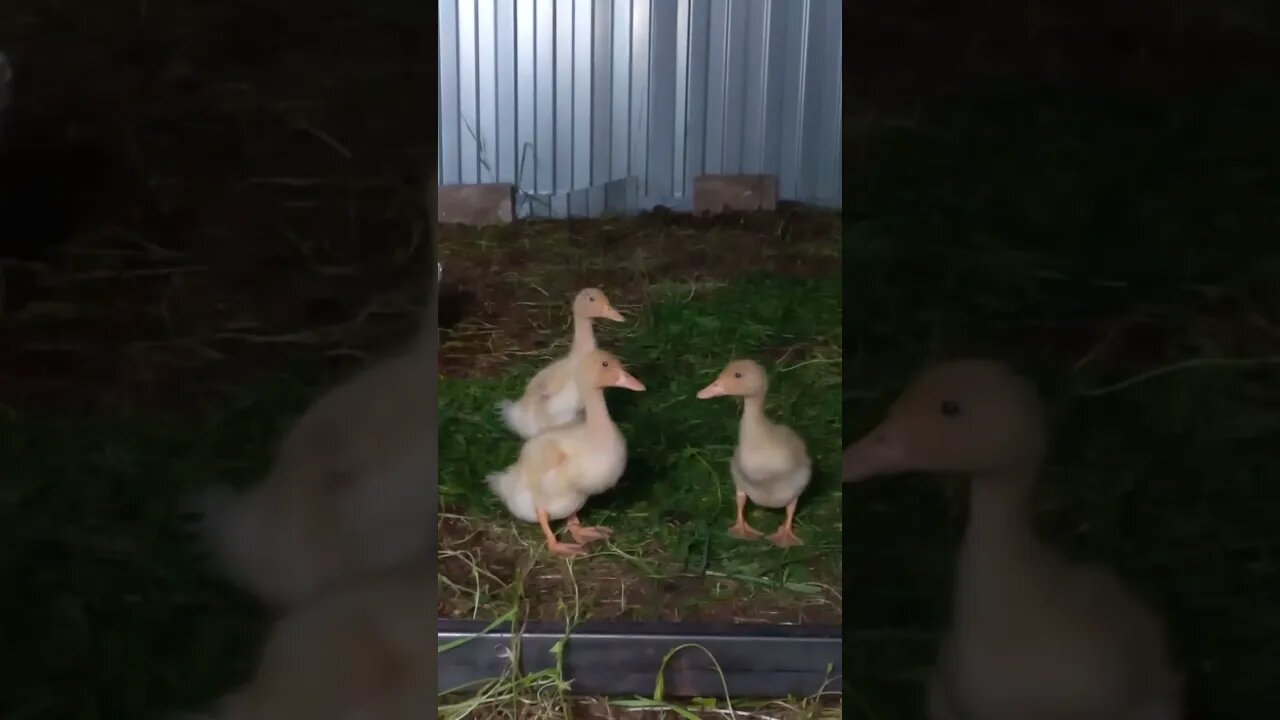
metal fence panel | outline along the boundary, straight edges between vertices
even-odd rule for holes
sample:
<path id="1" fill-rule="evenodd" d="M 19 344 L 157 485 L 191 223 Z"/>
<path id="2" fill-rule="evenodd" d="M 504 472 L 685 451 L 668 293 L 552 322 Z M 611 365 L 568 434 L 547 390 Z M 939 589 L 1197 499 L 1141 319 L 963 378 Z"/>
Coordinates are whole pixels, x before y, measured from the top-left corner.
<path id="1" fill-rule="evenodd" d="M 442 183 L 512 182 L 521 189 L 521 213 L 557 217 L 640 211 L 661 204 L 677 210 L 692 209 L 692 179 L 702 173 L 768 173 L 778 175 L 780 198 L 835 208 L 841 207 L 841 0 L 441 0 L 439 7 L 440 49 L 440 178 Z"/>

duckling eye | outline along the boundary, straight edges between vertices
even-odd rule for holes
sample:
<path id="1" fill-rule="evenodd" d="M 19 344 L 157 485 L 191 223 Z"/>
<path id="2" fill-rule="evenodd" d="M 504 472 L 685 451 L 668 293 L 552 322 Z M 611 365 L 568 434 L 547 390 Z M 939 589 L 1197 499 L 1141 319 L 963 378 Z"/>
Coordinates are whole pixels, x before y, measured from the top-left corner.
<path id="1" fill-rule="evenodd" d="M 740 372 L 735 372 L 734 377 L 739 379 L 742 378 L 742 373 Z"/>
<path id="2" fill-rule="evenodd" d="M 588 301 L 590 302 L 594 302 L 595 301 L 595 297 L 596 296 L 592 295 L 588 297 Z"/>
<path id="3" fill-rule="evenodd" d="M 942 414 L 947 417 L 955 417 L 960 414 L 960 408 L 958 404 L 953 401 L 942 401 L 940 408 Z"/>
<path id="4" fill-rule="evenodd" d="M 602 367 L 609 367 L 609 362 L 607 361 L 603 361 L 602 363 Z"/>

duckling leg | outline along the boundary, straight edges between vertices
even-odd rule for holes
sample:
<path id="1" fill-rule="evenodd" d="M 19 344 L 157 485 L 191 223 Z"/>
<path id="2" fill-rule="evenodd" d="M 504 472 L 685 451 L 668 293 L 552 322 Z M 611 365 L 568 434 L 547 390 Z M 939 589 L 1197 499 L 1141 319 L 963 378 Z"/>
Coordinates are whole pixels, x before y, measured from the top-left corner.
<path id="1" fill-rule="evenodd" d="M 798 500 L 794 500 L 786 506 L 786 515 L 784 523 L 769 537 L 770 542 L 779 547 L 785 547 L 798 545 L 802 545 L 803 541 L 799 537 L 794 534 L 792 527 L 795 509 L 797 505 Z"/>
<path id="2" fill-rule="evenodd" d="M 604 526 L 583 526 L 578 517 L 577 513 L 572 513 L 567 520 L 567 527 L 575 542 L 584 545 L 593 541 L 601 540 L 609 538 L 612 534 L 612 529 Z"/>
<path id="3" fill-rule="evenodd" d="M 553 554 L 569 557 L 586 554 L 581 545 L 570 543 L 561 543 L 556 537 L 550 526 L 549 517 L 546 511 L 540 508 L 537 511 L 538 520 L 545 537 L 548 548 Z"/>
<path id="4" fill-rule="evenodd" d="M 746 492 L 741 491 L 736 492 L 737 514 L 737 518 L 735 523 L 728 531 L 730 535 L 736 538 L 746 540 L 752 540 L 761 537 L 763 533 L 753 528 L 746 523 L 744 515 L 744 511 L 747 498 Z"/>

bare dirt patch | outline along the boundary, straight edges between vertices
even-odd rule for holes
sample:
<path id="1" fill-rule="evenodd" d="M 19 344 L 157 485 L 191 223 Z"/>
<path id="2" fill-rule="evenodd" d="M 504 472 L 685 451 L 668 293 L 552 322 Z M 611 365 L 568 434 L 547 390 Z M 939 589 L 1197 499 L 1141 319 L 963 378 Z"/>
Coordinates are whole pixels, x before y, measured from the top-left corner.
<path id="1" fill-rule="evenodd" d="M 603 288 L 617 306 L 639 306 L 654 282 L 726 282 L 745 273 L 766 271 L 800 277 L 838 274 L 840 218 L 834 213 L 786 206 L 777 213 L 764 212 L 702 217 L 672 214 L 660 210 L 637 217 L 599 220 L 527 220 L 490 231 L 448 225 L 441 229 L 440 252 L 445 268 L 440 310 L 442 331 L 441 372 L 448 377 L 478 377 L 500 373 L 511 357 L 548 345 L 550 333 L 563 334 L 567 317 L 566 307 L 573 292 L 589 285 Z"/>

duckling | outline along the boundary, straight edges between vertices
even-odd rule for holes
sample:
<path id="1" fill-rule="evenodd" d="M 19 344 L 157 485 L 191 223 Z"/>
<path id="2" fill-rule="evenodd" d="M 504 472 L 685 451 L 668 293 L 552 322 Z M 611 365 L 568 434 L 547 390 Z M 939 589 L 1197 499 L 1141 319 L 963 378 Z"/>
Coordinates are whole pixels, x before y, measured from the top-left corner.
<path id="1" fill-rule="evenodd" d="M 580 421 L 584 403 L 573 379 L 579 358 L 596 349 L 592 319 L 603 318 L 620 323 L 625 319 L 612 305 L 604 293 L 597 288 L 586 288 L 577 293 L 572 306 L 574 331 L 569 353 L 541 369 L 529 382 L 521 398 L 516 401 L 504 400 L 500 403 L 500 411 L 506 426 L 523 439 L 527 440 L 546 430 Z"/>
<path id="2" fill-rule="evenodd" d="M 185 716 L 187 720 L 347 720 L 354 718 L 376 718 L 380 720 L 416 720 L 432 716 L 436 706 L 438 652 L 432 610 L 437 580 L 433 559 L 424 558 L 381 572 L 360 583 L 345 585 L 277 621 L 271 630 L 252 678 L 241 688 L 220 700 L 210 713 Z"/>
<path id="3" fill-rule="evenodd" d="M 572 556 L 584 554 L 584 544 L 611 536 L 611 528 L 582 526 L 577 514 L 588 498 L 614 487 L 625 469 L 627 450 L 625 438 L 610 417 L 604 396 L 604 388 L 617 387 L 639 392 L 645 390 L 644 384 L 627 372 L 617 357 L 605 351 L 593 349 L 576 361 L 574 381 L 585 408 L 585 421 L 555 428 L 525 442 L 516 463 L 502 471 L 490 474 L 485 481 L 517 519 L 540 524 L 549 549 L 557 555 Z M 565 519 L 574 543 L 560 543 L 550 527 L 549 520 Z"/>
<path id="4" fill-rule="evenodd" d="M 1111 573 L 1101 567 L 1068 565 L 1036 539 L 1030 523 L 1030 501 L 1036 472 L 1047 450 L 1047 433 L 1040 400 L 1033 386 L 1003 365 L 987 360 L 959 360 L 940 364 L 924 372 L 890 409 L 882 423 L 844 452 L 843 472 L 846 483 L 911 471 L 970 475 L 969 523 L 959 554 L 951 631 L 945 639 L 930 683 L 929 703 L 933 720 L 1006 720 L 1040 718 L 1068 720 L 1175 720 L 1182 717 L 1181 679 L 1169 660 L 1163 630 L 1154 614 Z"/>
<path id="5" fill-rule="evenodd" d="M 740 539 L 749 540 L 761 537 L 762 533 L 747 524 L 743 513 L 747 499 L 760 506 L 771 508 L 786 507 L 785 520 L 768 539 L 779 547 L 802 545 L 803 541 L 793 532 L 793 521 L 798 499 L 811 480 L 811 463 L 804 441 L 791 428 L 769 421 L 764 412 L 764 401 L 768 386 L 767 374 L 759 364 L 750 360 L 734 360 L 728 364 L 715 381 L 697 393 L 698 400 L 729 395 L 743 397 L 743 403 L 738 442 L 730 463 L 730 472 L 736 488 L 737 515 L 735 524 L 729 529 L 729 534 Z"/>
<path id="6" fill-rule="evenodd" d="M 330 586 L 429 551 L 434 547 L 436 415 L 434 359 L 436 352 L 434 284 L 427 273 L 429 301 L 413 344 L 399 354 L 371 366 L 316 400 L 282 440 L 272 468 L 263 480 L 241 493 L 219 483 L 191 497 L 188 508 L 198 516 L 194 527 L 223 573 L 267 605 L 278 610 L 297 606 Z"/>

